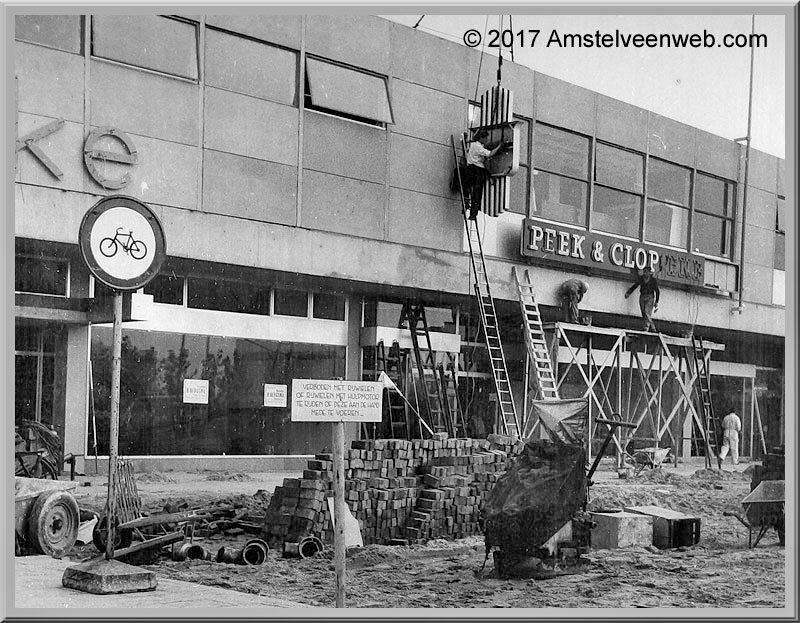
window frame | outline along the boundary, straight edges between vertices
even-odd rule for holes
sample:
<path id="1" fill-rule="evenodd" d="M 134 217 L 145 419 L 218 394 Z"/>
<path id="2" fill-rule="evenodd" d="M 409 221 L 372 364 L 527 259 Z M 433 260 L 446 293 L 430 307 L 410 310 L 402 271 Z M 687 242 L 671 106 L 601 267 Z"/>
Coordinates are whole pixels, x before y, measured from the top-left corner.
<path id="1" fill-rule="evenodd" d="M 693 169 L 691 196 L 692 206 L 690 216 L 690 235 L 688 251 L 699 256 L 733 261 L 734 252 L 738 190 L 736 182 L 697 169 Z M 728 248 L 725 254 L 708 253 L 694 249 L 694 239 L 696 219 L 697 214 L 707 217 L 713 218 L 728 224 L 729 229 L 726 242 Z M 696 205 L 696 192 L 698 176 L 702 176 L 719 181 L 730 187 L 731 197 L 731 209 L 729 215 L 722 215 L 699 209 Z M 742 258 L 739 263 L 744 263 Z"/>
<path id="2" fill-rule="evenodd" d="M 624 238 L 634 238 L 641 241 L 644 236 L 644 221 L 646 178 L 646 159 L 645 154 L 604 141 L 594 139 L 592 149 L 591 178 L 591 191 L 589 213 L 589 231 L 595 231 Z M 595 209 L 596 191 L 597 187 L 617 192 L 632 197 L 637 197 L 639 202 L 638 213 L 637 234 L 633 236 L 607 231 L 596 227 L 594 218 L 596 213 Z M 607 147 L 625 153 L 634 155 L 640 158 L 641 166 L 641 188 L 639 192 L 627 188 L 623 188 L 604 181 L 597 181 L 598 147 Z"/>
<path id="3" fill-rule="evenodd" d="M 71 262 L 68 258 L 49 255 L 41 255 L 34 253 L 15 253 L 15 277 L 14 292 L 27 295 L 42 296 L 52 296 L 65 299 L 70 297 L 71 269 Z M 65 275 L 65 282 L 64 293 L 35 292 L 24 290 L 17 290 L 16 285 L 16 266 L 18 258 L 25 259 L 49 262 L 57 262 L 66 266 Z"/>

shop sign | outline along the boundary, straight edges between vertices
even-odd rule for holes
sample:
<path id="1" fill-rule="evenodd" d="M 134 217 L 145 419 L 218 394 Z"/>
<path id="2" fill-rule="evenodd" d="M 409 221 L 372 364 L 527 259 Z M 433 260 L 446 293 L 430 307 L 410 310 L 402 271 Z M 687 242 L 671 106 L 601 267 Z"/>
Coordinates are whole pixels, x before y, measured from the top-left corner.
<path id="1" fill-rule="evenodd" d="M 348 381 L 292 379 L 292 421 L 333 422 L 382 422 L 382 405 L 383 383 L 375 381 Z"/>
<path id="2" fill-rule="evenodd" d="M 702 286 L 704 282 L 704 261 L 682 252 L 656 248 L 606 235 L 562 229 L 556 225 L 528 217 L 523 223 L 521 242 L 521 253 L 524 257 L 553 261 L 564 264 L 590 267 L 628 274 L 649 267 L 659 279 L 689 285 Z"/>
<path id="3" fill-rule="evenodd" d="M 287 386 L 278 384 L 264 384 L 264 393 L 263 406 L 268 407 L 287 407 Z"/>
<path id="4" fill-rule="evenodd" d="M 99 280 L 115 290 L 136 290 L 147 284 L 158 272 L 166 256 L 166 242 L 160 221 L 148 206 L 134 198 L 120 195 L 104 197 L 85 214 L 79 230 L 79 244 L 83 258 L 92 274 Z"/>
<path id="5" fill-rule="evenodd" d="M 200 379 L 184 379 L 183 384 L 183 402 L 187 404 L 208 404 L 209 400 L 209 381 Z"/>

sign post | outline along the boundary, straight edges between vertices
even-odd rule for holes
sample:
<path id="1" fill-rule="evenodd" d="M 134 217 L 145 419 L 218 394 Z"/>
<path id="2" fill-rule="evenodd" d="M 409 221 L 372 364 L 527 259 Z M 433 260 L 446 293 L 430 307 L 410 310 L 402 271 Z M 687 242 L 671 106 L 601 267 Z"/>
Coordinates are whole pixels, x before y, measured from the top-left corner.
<path id="1" fill-rule="evenodd" d="M 112 380 L 110 402 L 110 415 L 108 489 L 106 508 L 106 521 L 105 568 L 92 561 L 66 569 L 62 581 L 65 586 L 94 593 L 114 593 L 154 589 L 156 585 L 155 574 L 133 571 L 113 559 L 116 533 L 117 481 L 121 367 L 123 292 L 136 290 L 147 284 L 158 272 L 166 256 L 166 243 L 162 227 L 157 217 L 148 206 L 132 197 L 115 195 L 103 198 L 85 214 L 79 229 L 79 245 L 84 261 L 94 277 L 114 290 L 112 360 Z"/>
<path id="2" fill-rule="evenodd" d="M 334 562 L 336 578 L 336 608 L 344 608 L 346 596 L 346 576 L 345 526 L 346 520 L 344 490 L 345 486 L 344 451 L 344 422 L 380 422 L 382 418 L 382 406 L 383 384 L 379 382 L 294 379 L 292 383 L 292 421 L 331 422 L 333 431 L 334 509 Z"/>

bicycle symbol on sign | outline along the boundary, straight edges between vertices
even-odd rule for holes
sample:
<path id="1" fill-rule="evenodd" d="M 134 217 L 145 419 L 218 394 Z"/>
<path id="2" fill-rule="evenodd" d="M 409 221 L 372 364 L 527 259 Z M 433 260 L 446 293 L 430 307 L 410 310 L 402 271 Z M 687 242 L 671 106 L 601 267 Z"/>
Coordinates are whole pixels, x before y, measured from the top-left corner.
<path id="1" fill-rule="evenodd" d="M 122 227 L 118 227 L 113 238 L 107 237 L 101 240 L 99 248 L 101 253 L 106 257 L 114 257 L 120 247 L 134 259 L 139 260 L 143 259 L 147 253 L 147 249 L 144 242 L 134 239 L 132 230 L 126 233 L 122 233 Z"/>

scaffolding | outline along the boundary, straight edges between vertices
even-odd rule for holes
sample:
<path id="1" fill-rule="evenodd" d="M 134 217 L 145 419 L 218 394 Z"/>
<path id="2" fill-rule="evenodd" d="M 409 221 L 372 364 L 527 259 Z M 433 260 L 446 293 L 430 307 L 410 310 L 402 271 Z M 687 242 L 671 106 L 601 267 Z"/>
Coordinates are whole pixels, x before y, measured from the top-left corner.
<path id="1" fill-rule="evenodd" d="M 628 451 L 628 442 L 646 442 L 655 447 L 670 448 L 673 461 L 693 444 L 705 453 L 707 467 L 711 466 L 713 449 L 709 444 L 709 436 L 701 403 L 697 397 L 700 390 L 698 369 L 695 363 L 692 339 L 657 333 L 565 323 L 544 324 L 549 338 L 550 355 L 556 375 L 556 387 L 562 398 L 589 398 L 590 433 L 587 450 L 591 459 L 593 451 L 591 440 L 595 438 L 598 418 L 608 419 L 616 412 L 625 422 L 635 424 L 634 429 L 618 430 L 613 439 L 617 464 L 621 466 Z M 724 345 L 701 340 L 705 366 L 709 364 L 712 352 L 724 350 Z M 525 406 L 526 419 L 530 416 L 532 404 L 530 400 Z M 531 395 L 535 398 L 535 385 L 529 377 L 525 385 L 534 389 Z"/>

